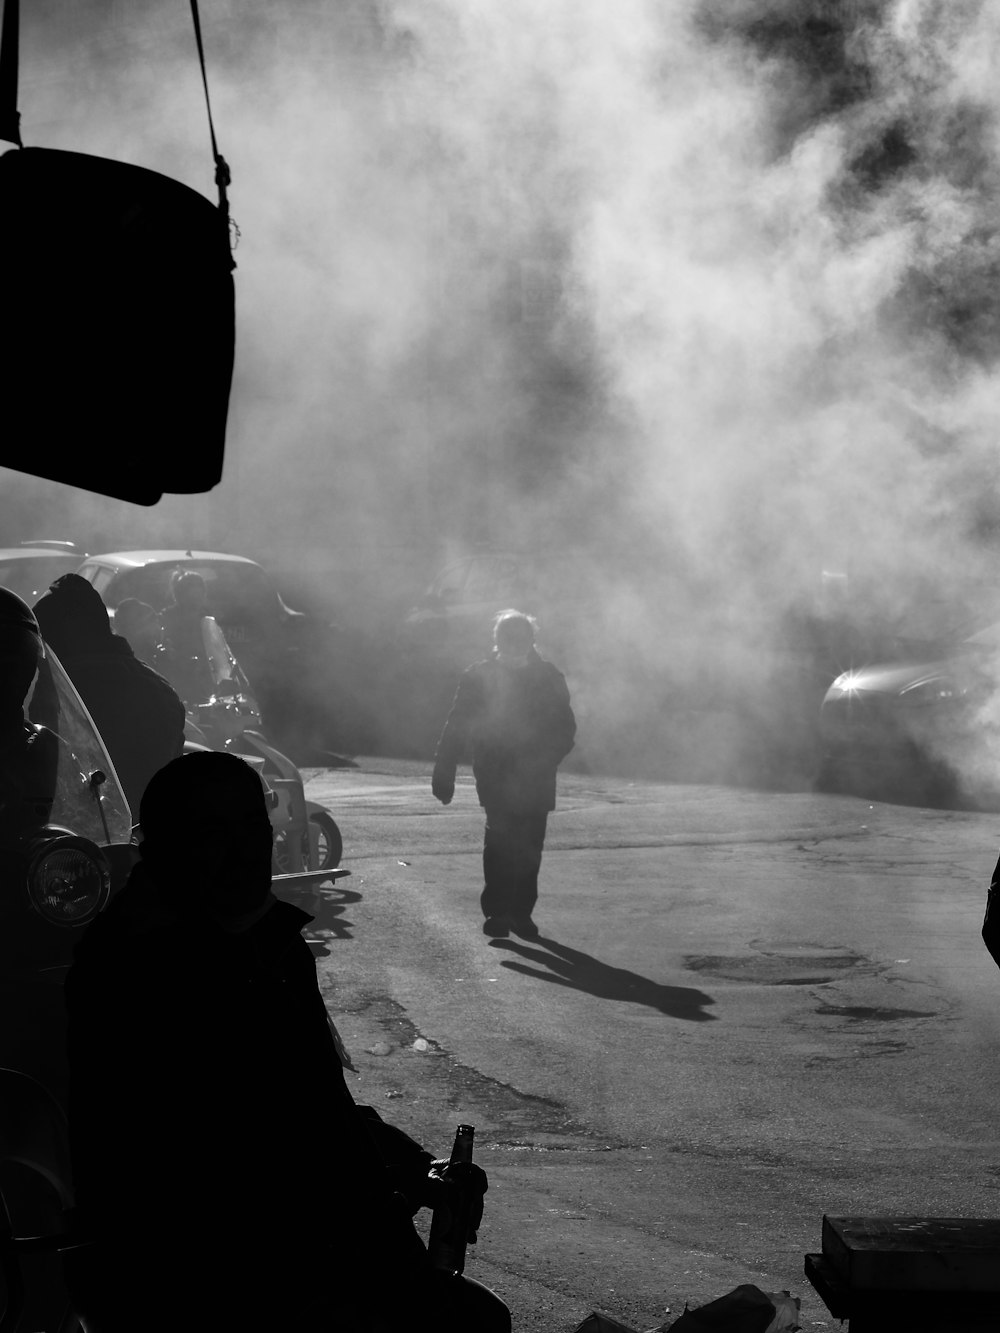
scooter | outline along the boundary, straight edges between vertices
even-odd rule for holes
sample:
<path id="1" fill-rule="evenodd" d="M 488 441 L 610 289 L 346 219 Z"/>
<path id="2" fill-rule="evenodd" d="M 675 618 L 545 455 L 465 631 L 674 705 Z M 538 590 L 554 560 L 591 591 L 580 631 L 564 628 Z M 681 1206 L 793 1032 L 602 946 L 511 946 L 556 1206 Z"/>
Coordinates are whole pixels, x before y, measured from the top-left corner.
<path id="1" fill-rule="evenodd" d="M 45 805 L 36 815 L 0 833 L 0 839 L 7 866 L 16 866 L 15 874 L 5 875 L 4 891 L 0 896 L 0 974 L 7 975 L 2 962 L 10 951 L 23 960 L 37 959 L 42 969 L 64 972 L 71 960 L 73 947 L 82 927 L 91 922 L 124 883 L 138 855 L 133 831 L 133 816 L 107 750 L 86 707 L 54 652 L 49 647 L 24 705 L 30 722 L 46 728 L 52 765 Z"/>
<path id="2" fill-rule="evenodd" d="M 38 757 L 31 760 L 30 799 L 20 798 L 23 771 L 0 799 L 0 855 L 4 869 L 0 887 L 0 1213 L 3 1328 L 78 1329 L 61 1276 L 59 1253 L 78 1243 L 69 1226 L 72 1189 L 65 1115 L 68 1087 L 64 983 L 78 939 L 124 883 L 138 856 L 132 814 L 110 757 L 88 711 L 55 654 L 48 647 L 24 704 L 27 719 L 41 729 L 30 741 Z M 4 757 L 12 767 L 18 763 L 16 750 Z"/>
<path id="3" fill-rule="evenodd" d="M 203 662 L 211 676 L 213 691 L 207 698 L 188 707 L 185 728 L 187 746 L 226 751 L 239 755 L 257 769 L 269 793 L 272 826 L 275 834 L 274 873 L 328 872 L 339 866 L 343 849 L 342 837 L 336 821 L 322 805 L 305 799 L 303 779 L 295 763 L 269 743 L 261 730 L 261 711 L 247 679 L 213 616 L 202 617 Z"/>

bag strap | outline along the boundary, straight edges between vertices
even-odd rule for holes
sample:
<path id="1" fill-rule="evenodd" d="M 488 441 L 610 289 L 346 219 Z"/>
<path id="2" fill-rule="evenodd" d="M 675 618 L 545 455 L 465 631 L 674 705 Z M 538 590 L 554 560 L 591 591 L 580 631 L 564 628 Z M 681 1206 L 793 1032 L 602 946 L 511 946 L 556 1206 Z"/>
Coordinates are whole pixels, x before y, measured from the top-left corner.
<path id="1" fill-rule="evenodd" d="M 4 0 L 2 29 L 0 33 L 0 139 L 13 143 L 19 148 L 23 146 L 20 134 L 20 113 L 17 107 L 18 93 L 19 4 L 19 0 Z"/>
<path id="2" fill-rule="evenodd" d="M 190 0 L 192 16 L 205 96 L 212 151 L 216 169 L 215 179 L 219 194 L 218 208 L 225 218 L 230 229 L 234 226 L 230 218 L 227 189 L 231 181 L 230 168 L 218 150 L 211 108 L 198 5 L 198 0 Z M 232 268 L 237 267 L 231 257 Z"/>
<path id="3" fill-rule="evenodd" d="M 23 147 L 20 131 L 20 114 L 18 107 L 19 0 L 3 0 L 3 21 L 0 30 L 0 139 L 13 143 L 18 147 Z M 206 101 L 212 151 L 216 169 L 215 178 L 219 193 L 219 209 L 230 224 L 227 189 L 231 181 L 229 166 L 218 150 L 211 109 L 199 13 L 197 0 L 190 0 L 197 47 Z"/>

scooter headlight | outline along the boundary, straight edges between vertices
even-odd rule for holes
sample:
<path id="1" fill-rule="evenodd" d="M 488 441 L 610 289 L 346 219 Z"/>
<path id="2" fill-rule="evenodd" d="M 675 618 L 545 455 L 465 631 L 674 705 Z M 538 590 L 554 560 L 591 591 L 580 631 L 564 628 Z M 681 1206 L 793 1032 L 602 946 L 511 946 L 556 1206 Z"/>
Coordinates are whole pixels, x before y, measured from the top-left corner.
<path id="1" fill-rule="evenodd" d="M 101 911 L 110 897 L 111 871 L 107 859 L 98 846 L 85 838 L 59 831 L 48 831 L 32 841 L 28 849 L 27 866 L 27 890 L 31 905 L 48 923 L 60 926 L 77 927 L 87 923 Z"/>

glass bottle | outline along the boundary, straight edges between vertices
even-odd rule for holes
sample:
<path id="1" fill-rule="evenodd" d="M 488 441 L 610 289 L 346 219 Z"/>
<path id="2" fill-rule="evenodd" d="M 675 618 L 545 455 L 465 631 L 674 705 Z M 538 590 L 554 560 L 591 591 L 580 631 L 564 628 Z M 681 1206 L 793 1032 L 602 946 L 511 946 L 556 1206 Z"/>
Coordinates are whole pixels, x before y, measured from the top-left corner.
<path id="1" fill-rule="evenodd" d="M 447 1187 L 442 1189 L 440 1202 L 434 1208 L 428 1244 L 429 1257 L 434 1267 L 456 1274 L 463 1272 L 474 1199 L 471 1165 L 475 1127 L 461 1123 L 457 1129 L 449 1164 L 442 1175 Z"/>

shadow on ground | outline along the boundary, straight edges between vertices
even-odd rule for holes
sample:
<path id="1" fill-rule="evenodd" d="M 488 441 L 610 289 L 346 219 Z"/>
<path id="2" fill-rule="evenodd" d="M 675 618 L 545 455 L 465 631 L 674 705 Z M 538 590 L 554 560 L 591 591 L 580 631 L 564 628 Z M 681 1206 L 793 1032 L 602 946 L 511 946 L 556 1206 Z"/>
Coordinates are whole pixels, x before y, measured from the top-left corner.
<path id="1" fill-rule="evenodd" d="M 501 966 L 526 975 L 591 994 L 599 998 L 632 1002 L 650 1007 L 668 1016 L 695 1022 L 714 1021 L 716 1016 L 704 1010 L 715 1002 L 711 996 L 695 988 L 662 984 L 628 970 L 611 966 L 591 956 L 568 947 L 551 938 L 538 936 L 530 945 L 507 939 L 493 939 L 490 946 L 517 954 L 524 962 L 505 959 Z"/>
<path id="2" fill-rule="evenodd" d="M 333 886 L 292 888 L 281 885 L 277 890 L 278 896 L 310 913 L 313 919 L 303 928 L 303 934 L 315 958 L 329 956 L 328 943 L 336 939 L 352 939 L 353 924 L 344 914 L 347 906 L 362 900 L 362 894 L 342 886 L 344 881 L 339 881 Z"/>

